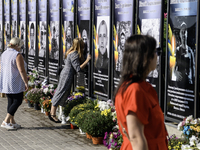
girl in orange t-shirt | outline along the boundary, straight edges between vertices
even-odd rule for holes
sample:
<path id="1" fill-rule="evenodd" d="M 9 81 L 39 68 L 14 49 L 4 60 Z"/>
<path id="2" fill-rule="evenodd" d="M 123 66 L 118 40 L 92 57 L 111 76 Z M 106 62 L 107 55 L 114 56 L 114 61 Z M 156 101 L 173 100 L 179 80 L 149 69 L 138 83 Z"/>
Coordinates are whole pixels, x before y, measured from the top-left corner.
<path id="1" fill-rule="evenodd" d="M 120 150 L 167 150 L 167 134 L 164 123 L 164 118 L 163 113 L 159 105 L 158 100 L 157 94 L 153 87 L 148 83 L 145 80 L 148 74 L 156 68 L 157 56 L 156 52 L 159 52 L 156 48 L 156 40 L 152 37 L 144 35 L 135 35 L 128 38 L 125 44 L 125 49 L 123 57 L 123 67 L 121 73 L 121 77 L 120 82 L 114 96 L 114 100 L 117 116 L 119 127 L 123 137 L 123 143 Z"/>

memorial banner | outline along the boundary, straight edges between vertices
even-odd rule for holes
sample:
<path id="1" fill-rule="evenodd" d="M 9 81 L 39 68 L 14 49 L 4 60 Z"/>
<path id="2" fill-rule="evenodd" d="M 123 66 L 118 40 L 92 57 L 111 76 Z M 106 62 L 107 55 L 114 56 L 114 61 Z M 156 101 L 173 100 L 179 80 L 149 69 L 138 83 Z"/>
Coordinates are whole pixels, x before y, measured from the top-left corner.
<path id="1" fill-rule="evenodd" d="M 94 45 L 93 48 L 93 55 L 94 53 L 93 60 L 93 94 L 96 95 L 104 97 L 105 99 L 108 98 L 109 88 L 109 83 L 110 75 L 109 71 L 110 67 L 110 51 L 111 53 L 110 46 L 110 42 L 111 34 L 110 36 L 111 22 L 111 1 L 109 0 L 95 0 L 94 3 L 94 13 L 93 40 Z"/>
<path id="2" fill-rule="evenodd" d="M 36 0 L 28 0 L 28 36 L 27 34 L 28 38 L 28 67 L 31 71 L 34 67 L 35 69 L 35 63 L 36 47 L 36 27 L 37 29 L 36 22 Z"/>
<path id="3" fill-rule="evenodd" d="M 72 44 L 74 37 L 74 0 L 63 0 L 63 10 L 62 14 L 63 12 L 62 21 L 62 35 L 63 51 L 63 66 L 64 64 L 65 55 L 67 51 L 72 45 Z"/>
<path id="4" fill-rule="evenodd" d="M 133 31 L 132 26 L 134 20 L 133 13 L 134 7 L 133 0 L 122 0 L 124 1 L 119 0 L 115 0 L 114 3 L 114 14 L 113 37 L 114 53 L 113 51 L 114 59 L 114 69 L 113 67 L 114 73 L 114 85 L 113 83 L 114 89 L 118 86 L 120 79 L 120 72 L 122 68 L 122 64 L 123 54 L 125 47 L 125 42 L 128 37 L 130 37 Z"/>
<path id="5" fill-rule="evenodd" d="M 24 44 L 21 49 L 22 54 L 25 58 L 26 52 L 27 39 L 26 37 L 27 33 L 26 26 L 26 16 L 27 12 L 26 7 L 26 0 L 20 0 L 19 3 L 19 38 L 21 38 L 24 42 Z"/>
<path id="6" fill-rule="evenodd" d="M 11 3 L 11 25 L 12 23 L 11 28 L 11 38 L 16 37 L 18 37 L 18 32 L 17 34 L 18 30 L 18 0 L 12 0 Z"/>
<path id="7" fill-rule="evenodd" d="M 160 0 L 147 0 L 149 1 L 143 0 L 139 0 L 138 6 L 138 10 L 139 16 L 138 14 L 137 32 L 139 34 L 148 35 L 153 37 L 155 38 L 157 43 L 157 47 L 160 47 L 161 31 L 161 21 L 162 1 Z M 157 66 L 155 70 L 150 72 L 146 80 L 148 82 L 154 87 L 158 94 L 159 96 L 159 69 L 160 65 L 159 60 L 161 57 L 157 56 Z"/>
<path id="8" fill-rule="evenodd" d="M 166 79 L 167 77 L 166 88 L 166 113 L 165 111 L 166 117 L 172 118 L 177 120 L 181 120 L 190 115 L 194 115 L 194 100 L 195 94 L 194 96 L 195 82 L 195 71 L 196 43 L 197 21 L 197 0 L 187 1 L 178 1 L 170 0 L 169 9 L 168 20 L 168 39 L 167 66 Z"/>
<path id="9" fill-rule="evenodd" d="M 49 73 L 49 81 L 52 82 L 57 82 L 58 80 L 57 72 L 58 68 L 59 52 L 60 49 L 59 48 L 60 44 L 59 46 L 60 28 L 60 1 L 58 0 L 49 0 L 49 21 L 50 21 L 48 25 L 48 30 L 49 36 L 48 34 L 49 46 L 49 65 L 48 69 Z"/>
<path id="10" fill-rule="evenodd" d="M 3 8 L 2 1 L 0 1 L 0 56 L 3 51 Z"/>
<path id="11" fill-rule="evenodd" d="M 38 1 L 39 10 L 38 17 L 38 38 L 37 36 L 38 40 L 38 55 L 39 59 L 38 68 L 38 72 L 40 76 L 40 78 L 44 79 L 46 75 L 46 63 L 45 63 L 47 52 L 47 0 L 41 0 L 43 1 Z"/>
<path id="12" fill-rule="evenodd" d="M 84 59 L 86 60 L 88 54 L 90 54 L 90 41 L 91 25 L 91 0 L 86 0 L 84 1 L 77 1 L 77 12 L 78 10 L 77 17 L 77 34 L 76 36 L 83 39 L 85 45 L 84 52 Z M 81 87 L 82 85 L 85 89 L 87 95 L 88 93 L 88 86 L 89 84 L 88 75 L 90 72 L 90 70 L 88 70 L 88 66 L 90 64 L 87 64 L 87 65 L 84 69 L 82 73 L 81 71 L 77 76 L 77 87 L 79 86 Z"/>
<path id="13" fill-rule="evenodd" d="M 7 48 L 7 44 L 9 44 L 11 38 L 9 37 L 11 37 L 10 32 L 10 1 L 8 0 L 6 1 L 4 1 L 4 48 L 5 50 Z"/>

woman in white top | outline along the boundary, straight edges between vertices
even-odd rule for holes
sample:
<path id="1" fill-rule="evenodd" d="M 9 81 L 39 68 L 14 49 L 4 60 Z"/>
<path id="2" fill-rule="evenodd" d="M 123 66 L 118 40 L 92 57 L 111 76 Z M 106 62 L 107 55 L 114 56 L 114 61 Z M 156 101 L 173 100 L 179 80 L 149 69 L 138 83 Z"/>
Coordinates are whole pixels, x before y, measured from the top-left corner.
<path id="1" fill-rule="evenodd" d="M 23 99 L 23 92 L 28 89 L 28 82 L 26 72 L 24 66 L 24 62 L 25 64 L 23 57 L 20 52 L 20 50 L 23 45 L 23 41 L 16 37 L 11 39 L 7 49 L 2 53 L 0 60 L 0 93 L 5 93 L 7 97 L 8 101 L 7 111 L 7 115 L 2 124 L 1 123 L 1 127 L 8 129 L 13 129 L 22 127 L 16 123 L 14 119 L 14 115 L 18 108 L 21 104 Z"/>

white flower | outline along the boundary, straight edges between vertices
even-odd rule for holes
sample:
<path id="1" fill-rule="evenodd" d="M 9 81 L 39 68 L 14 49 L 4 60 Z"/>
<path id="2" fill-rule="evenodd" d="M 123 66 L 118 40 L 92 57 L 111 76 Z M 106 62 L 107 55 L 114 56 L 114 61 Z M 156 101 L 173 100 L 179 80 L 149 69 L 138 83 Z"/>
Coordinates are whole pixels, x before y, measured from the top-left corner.
<path id="1" fill-rule="evenodd" d="M 33 74 L 33 77 L 36 78 L 37 77 L 36 74 Z"/>
<path id="2" fill-rule="evenodd" d="M 192 146 L 196 144 L 197 143 L 198 143 L 197 137 L 193 135 L 191 136 L 193 137 L 189 138 L 190 142 L 190 146 Z"/>
<path id="3" fill-rule="evenodd" d="M 53 84 L 49 84 L 49 87 L 52 88 L 55 86 Z"/>
<path id="4" fill-rule="evenodd" d="M 43 89 L 43 91 L 46 95 L 48 91 L 48 88 L 44 88 L 46 89 Z"/>
<path id="5" fill-rule="evenodd" d="M 186 120 L 186 124 L 190 123 L 191 119 L 192 121 L 193 119 L 192 115 L 191 115 L 187 117 Z"/>
<path id="6" fill-rule="evenodd" d="M 197 124 L 197 119 L 193 120 L 192 119 L 190 123 L 194 125 Z"/>
<path id="7" fill-rule="evenodd" d="M 196 144 L 196 146 L 199 150 L 200 148 L 200 143 Z"/>
<path id="8" fill-rule="evenodd" d="M 177 130 L 178 128 L 179 132 L 182 126 L 182 122 L 181 121 L 178 125 Z"/>
<path id="9" fill-rule="evenodd" d="M 181 148 L 181 150 L 193 150 L 188 148 L 190 148 L 190 146 L 188 145 L 182 145 Z"/>

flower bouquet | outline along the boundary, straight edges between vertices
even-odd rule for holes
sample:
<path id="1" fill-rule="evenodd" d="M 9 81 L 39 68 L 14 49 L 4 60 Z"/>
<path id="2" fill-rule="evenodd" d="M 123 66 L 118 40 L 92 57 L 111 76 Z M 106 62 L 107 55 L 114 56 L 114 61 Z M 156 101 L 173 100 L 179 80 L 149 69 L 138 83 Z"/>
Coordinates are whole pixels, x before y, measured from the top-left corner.
<path id="1" fill-rule="evenodd" d="M 39 80 L 39 76 L 38 72 L 36 68 L 35 68 L 31 71 L 33 72 L 29 72 L 28 79 L 28 85 L 32 87 L 33 86 L 35 86 L 34 82 L 37 80 Z"/>
<path id="2" fill-rule="evenodd" d="M 67 103 L 65 107 L 64 108 L 64 112 L 65 116 L 68 116 L 70 112 L 73 107 L 79 104 L 82 104 L 86 102 L 87 100 L 84 94 L 82 93 L 76 93 L 73 95 L 69 96 L 66 103 Z"/>
<path id="3" fill-rule="evenodd" d="M 33 89 L 32 89 L 29 91 L 28 92 L 26 95 L 26 97 L 30 102 L 35 103 L 39 102 L 40 99 L 43 95 L 43 91 L 41 89 L 35 88 Z"/>
<path id="4" fill-rule="evenodd" d="M 118 131 L 110 132 L 111 133 L 105 132 L 104 141 L 103 139 L 103 144 L 109 149 L 116 150 L 120 150 L 121 146 L 123 142 L 123 139 L 121 134 L 119 130 L 120 129 L 116 130 Z"/>
<path id="5" fill-rule="evenodd" d="M 50 84 L 48 85 L 42 86 L 42 89 L 45 96 L 48 97 L 52 98 L 56 90 L 57 86 L 56 84 Z"/>
<path id="6" fill-rule="evenodd" d="M 43 100 L 42 104 L 43 108 L 45 111 L 46 112 L 50 112 L 51 108 L 51 99 L 46 99 L 44 100 Z"/>

